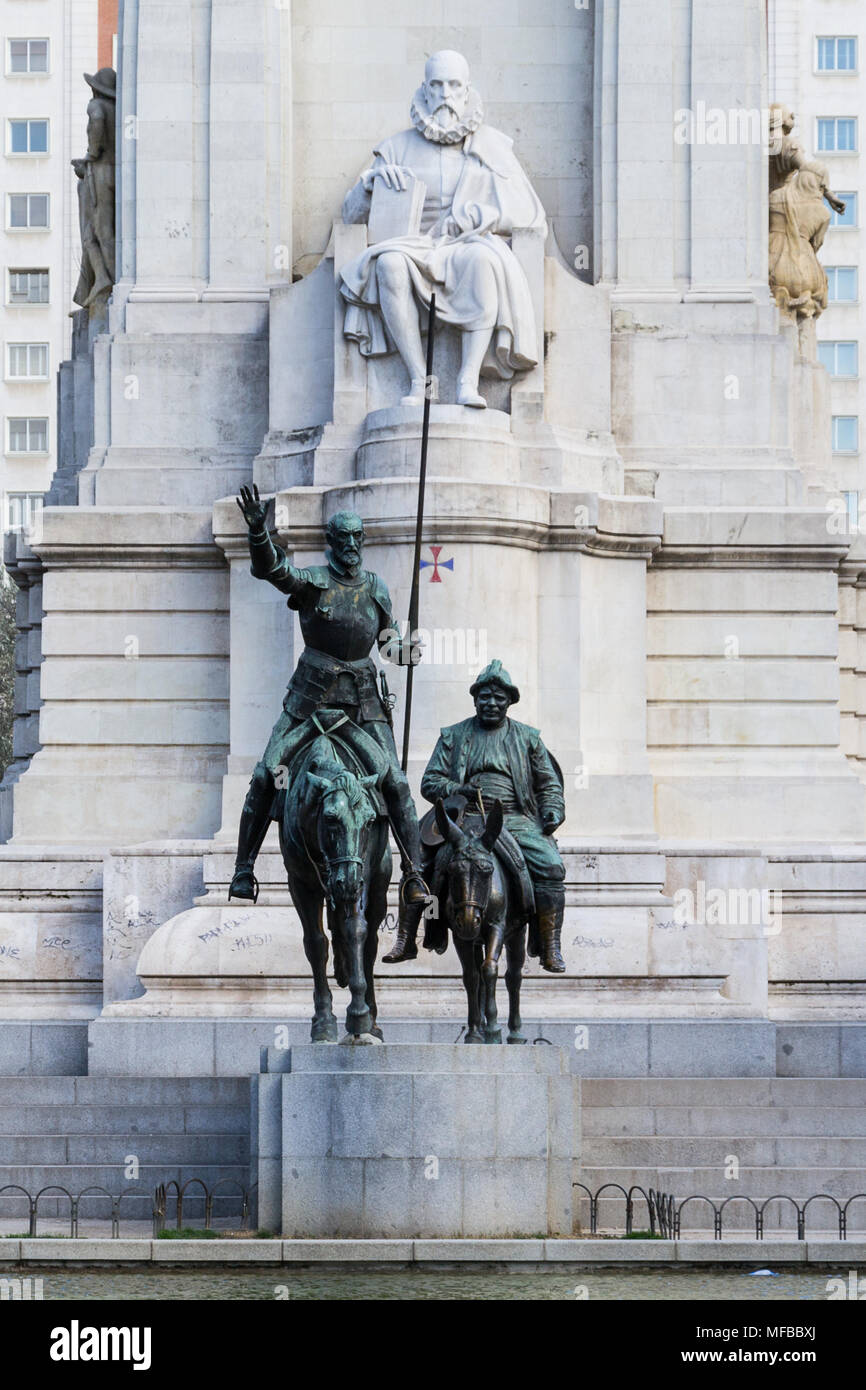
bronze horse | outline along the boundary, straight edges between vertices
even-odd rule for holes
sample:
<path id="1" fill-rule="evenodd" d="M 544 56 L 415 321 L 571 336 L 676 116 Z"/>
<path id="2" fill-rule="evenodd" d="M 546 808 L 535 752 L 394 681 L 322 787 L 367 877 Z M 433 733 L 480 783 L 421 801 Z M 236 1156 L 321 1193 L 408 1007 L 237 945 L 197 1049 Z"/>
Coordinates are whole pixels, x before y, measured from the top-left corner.
<path id="1" fill-rule="evenodd" d="M 495 996 L 501 950 L 506 952 L 506 981 L 509 1003 L 507 1043 L 516 1044 L 526 1043 L 520 1015 L 520 991 L 526 954 L 527 926 L 522 909 L 517 906 L 507 877 L 492 851 L 503 825 L 502 804 L 496 800 L 480 834 L 465 830 L 453 823 L 440 799 L 435 806 L 436 825 L 446 844 L 439 854 L 451 853 L 444 871 L 446 888 L 439 913 L 451 933 L 460 961 L 468 1003 L 467 1044 L 496 1044 L 502 1041 Z"/>
<path id="2" fill-rule="evenodd" d="M 327 920 L 334 952 L 334 976 L 339 987 L 348 986 L 351 996 L 346 1018 L 347 1036 L 383 1039 L 376 1022 L 377 1012 L 373 976 L 380 924 L 384 918 L 392 865 L 385 808 L 376 787 L 378 775 L 363 775 L 349 767 L 340 756 L 340 745 L 323 734 L 301 753 L 293 766 L 279 824 L 280 844 L 292 900 L 301 920 L 305 952 L 313 972 L 314 1002 L 311 1042 L 338 1042 L 338 1027 L 327 977 L 328 939 L 323 926 L 323 908 L 327 902 Z"/>

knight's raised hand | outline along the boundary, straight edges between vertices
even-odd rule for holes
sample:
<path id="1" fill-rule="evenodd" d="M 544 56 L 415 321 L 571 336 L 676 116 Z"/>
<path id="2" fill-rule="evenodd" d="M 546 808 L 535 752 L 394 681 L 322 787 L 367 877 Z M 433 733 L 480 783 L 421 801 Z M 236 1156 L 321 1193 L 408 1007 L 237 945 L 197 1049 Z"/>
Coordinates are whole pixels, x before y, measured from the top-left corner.
<path id="1" fill-rule="evenodd" d="M 252 488 L 245 486 L 241 487 L 239 496 L 236 500 L 248 527 L 251 531 L 264 529 L 267 513 L 267 502 L 260 499 L 257 485 L 253 484 Z"/>

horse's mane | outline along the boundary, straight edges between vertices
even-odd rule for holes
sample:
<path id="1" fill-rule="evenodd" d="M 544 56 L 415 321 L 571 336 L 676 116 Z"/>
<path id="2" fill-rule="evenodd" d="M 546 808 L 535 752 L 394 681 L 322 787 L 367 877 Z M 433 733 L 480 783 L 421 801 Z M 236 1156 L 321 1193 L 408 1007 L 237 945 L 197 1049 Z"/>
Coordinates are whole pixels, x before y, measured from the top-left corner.
<path id="1" fill-rule="evenodd" d="M 356 773 L 339 758 L 337 750 L 332 740 L 325 735 L 320 735 L 311 746 L 301 768 L 302 773 L 309 771 L 331 782 L 335 790 L 343 791 L 353 806 L 364 796 L 365 791 Z"/>

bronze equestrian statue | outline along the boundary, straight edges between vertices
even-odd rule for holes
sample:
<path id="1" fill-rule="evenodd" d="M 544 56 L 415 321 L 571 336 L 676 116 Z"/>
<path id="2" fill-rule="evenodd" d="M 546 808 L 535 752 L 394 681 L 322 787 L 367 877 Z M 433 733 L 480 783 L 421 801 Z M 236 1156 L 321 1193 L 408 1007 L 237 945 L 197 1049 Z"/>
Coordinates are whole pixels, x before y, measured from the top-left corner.
<path id="1" fill-rule="evenodd" d="M 481 672 L 469 690 L 475 701 L 475 716 L 443 729 L 421 783 L 422 796 L 433 804 L 440 800 L 461 812 L 475 806 L 484 816 L 498 800 L 503 808 L 504 832 L 499 838 L 503 854 L 510 835 L 510 862 L 516 883 L 528 873 L 524 894 L 529 925 L 529 954 L 539 956 L 544 969 L 552 973 L 565 972 L 561 943 L 565 896 L 565 869 L 553 835 L 566 817 L 562 773 L 537 730 L 507 717 L 509 708 L 519 700 L 519 691 L 500 661 L 494 660 Z M 406 901 L 400 907 L 397 940 L 384 961 L 392 964 L 417 957 L 417 933 L 425 905 Z M 422 875 L 430 883 L 441 839 L 425 830 Z M 446 949 L 428 914 L 426 946 L 436 938 L 434 949 Z M 428 813 L 423 826 L 429 827 L 433 813 Z"/>
<path id="2" fill-rule="evenodd" d="M 377 744 L 360 729 L 347 729 L 348 720 L 342 712 L 332 709 L 313 717 L 327 732 L 306 745 L 293 763 L 291 784 L 284 795 L 280 823 L 280 843 L 292 899 L 301 920 L 305 952 L 313 973 L 314 997 L 311 1042 L 337 1042 L 338 1029 L 327 977 L 328 941 L 322 922 L 323 906 L 327 905 L 336 983 L 351 992 L 346 1018 L 347 1039 L 365 1042 L 383 1039 L 377 1024 L 374 971 L 380 925 L 385 916 L 392 866 L 387 817 L 379 788 L 387 772 L 387 763 Z M 304 736 L 304 725 L 295 732 L 299 742 Z M 360 772 L 359 765 L 374 768 L 370 773 Z"/>
<path id="3" fill-rule="evenodd" d="M 284 551 L 273 543 L 266 525 L 267 506 L 255 487 L 242 487 L 238 503 L 247 523 L 252 575 L 269 582 L 288 597 L 288 607 L 298 612 L 305 645 L 263 756 L 254 769 L 241 815 L 237 859 L 228 896 L 255 901 L 259 892 L 253 867 L 272 818 L 281 818 L 274 794 L 288 785 L 289 757 L 297 752 L 297 731 L 319 708 L 338 710 L 379 748 L 384 766 L 381 789 L 402 860 L 400 902 L 423 906 L 429 894 L 418 869 L 421 853 L 417 813 L 396 750 L 388 705 L 378 686 L 371 651 L 376 644 L 386 659 L 404 661 L 409 643 L 394 642 L 395 629 L 388 589 L 379 576 L 362 568 L 364 529 L 360 516 L 344 510 L 329 518 L 325 529 L 328 546 L 325 564 L 299 570 L 290 564 Z"/>
<path id="4" fill-rule="evenodd" d="M 496 988 L 500 958 L 503 946 L 506 954 L 506 980 L 509 1002 L 507 1043 L 514 1044 L 526 1043 L 520 1012 L 520 994 L 527 939 L 527 911 L 519 893 L 515 889 L 512 877 L 494 851 L 503 829 L 503 810 L 498 799 L 485 819 L 466 815 L 461 829 L 449 816 L 441 799 L 435 806 L 436 826 L 445 843 L 439 858 L 444 861 L 435 881 L 439 904 L 438 937 L 432 948 L 444 950 L 449 927 L 460 962 L 468 1006 L 466 1044 L 500 1044 L 502 1037 L 496 1002 Z M 429 930 L 424 943 L 431 945 Z"/>

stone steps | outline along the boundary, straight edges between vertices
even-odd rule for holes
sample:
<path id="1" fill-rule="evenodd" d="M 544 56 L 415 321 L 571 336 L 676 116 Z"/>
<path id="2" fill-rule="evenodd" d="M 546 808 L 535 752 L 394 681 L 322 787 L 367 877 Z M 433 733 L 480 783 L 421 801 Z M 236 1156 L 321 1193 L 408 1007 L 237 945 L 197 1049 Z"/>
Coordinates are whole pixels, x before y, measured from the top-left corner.
<path id="1" fill-rule="evenodd" d="M 214 1217 L 227 1219 L 240 1213 L 240 1188 L 249 1189 L 249 1082 L 240 1078 L 159 1078 L 67 1076 L 25 1077 L 0 1077 L 0 1187 L 19 1184 L 32 1194 L 56 1184 L 76 1196 L 89 1187 L 103 1187 L 114 1196 L 130 1189 L 144 1189 L 147 1197 L 131 1192 L 121 1205 L 122 1220 L 148 1219 L 153 1191 L 161 1183 L 185 1183 L 200 1177 L 210 1189 L 225 1182 L 214 1202 Z M 68 1200 L 48 1193 L 39 1204 L 39 1216 L 62 1224 L 69 1219 Z M 0 1221 L 27 1219 L 27 1199 L 8 1193 L 0 1198 Z M 205 1211 L 199 1187 L 193 1183 L 185 1196 L 185 1220 L 201 1221 Z M 91 1197 L 80 1205 L 81 1219 L 105 1218 L 111 1213 L 108 1199 Z M 139 1160 L 137 1177 L 126 1177 L 130 1156 Z"/>
<path id="2" fill-rule="evenodd" d="M 823 1191 L 843 1202 L 866 1188 L 866 1078 L 658 1078 L 644 1079 L 594 1078 L 582 1082 L 582 1151 L 575 1177 L 594 1192 L 607 1183 L 655 1189 L 673 1195 L 679 1203 L 693 1194 L 704 1194 L 718 1205 L 728 1197 L 747 1196 L 759 1203 L 782 1192 L 800 1202 Z M 599 1229 L 623 1228 L 624 1201 L 612 1192 L 599 1200 Z M 796 1231 L 796 1215 L 792 1206 L 775 1201 L 765 1214 L 765 1231 Z M 725 1209 L 724 1230 L 754 1230 L 754 1215 L 746 1203 L 733 1202 Z M 694 1202 L 683 1213 L 683 1229 L 712 1230 L 713 1213 L 705 1203 Z M 836 1214 L 832 1204 L 815 1202 L 807 1212 L 807 1229 L 835 1228 Z M 866 1200 L 853 1204 L 848 1213 L 848 1227 L 851 1232 L 866 1230 Z M 581 1227 L 588 1228 L 590 1203 L 582 1196 L 578 1204 Z M 635 1225 L 645 1225 L 645 1209 L 641 1202 L 635 1212 Z M 739 1164 L 736 1178 L 726 1177 L 732 1156 Z"/>

